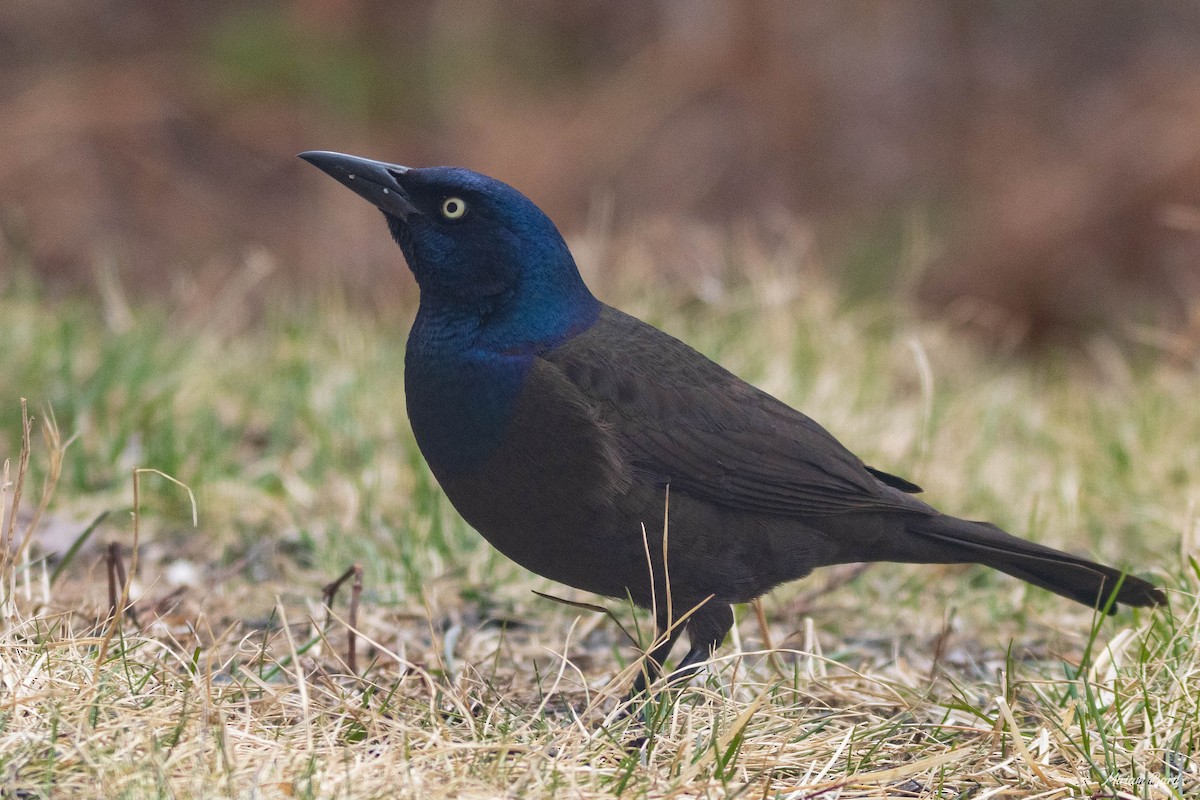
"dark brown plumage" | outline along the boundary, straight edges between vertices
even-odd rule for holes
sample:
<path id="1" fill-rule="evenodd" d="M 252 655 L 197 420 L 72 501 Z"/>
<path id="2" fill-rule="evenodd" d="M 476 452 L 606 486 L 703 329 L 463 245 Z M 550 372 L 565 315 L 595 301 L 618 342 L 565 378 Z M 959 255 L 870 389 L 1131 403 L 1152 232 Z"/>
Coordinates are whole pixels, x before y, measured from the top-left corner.
<path id="1" fill-rule="evenodd" d="M 675 338 L 607 306 L 591 328 L 536 358 L 502 444 L 483 468 L 469 475 L 442 477 L 442 486 L 463 516 L 505 554 L 532 571 L 568 585 L 658 608 L 662 630 L 671 627 L 666 612 L 669 573 L 672 610 L 677 617 L 699 605 L 685 626 L 693 644 L 680 669 L 704 660 L 723 639 L 733 619 L 728 605 L 752 600 L 780 583 L 805 576 L 816 567 L 862 561 L 984 564 L 1087 605 L 1103 604 L 1119 582 L 1116 602 L 1145 607 L 1166 601 L 1162 591 L 1147 582 L 1108 567 L 1011 536 L 993 525 L 948 517 L 913 496 L 915 485 L 866 466 L 813 420 L 741 380 Z M 667 486 L 670 490 L 666 571 L 662 559 Z M 653 655 L 661 663 L 670 648 Z"/>

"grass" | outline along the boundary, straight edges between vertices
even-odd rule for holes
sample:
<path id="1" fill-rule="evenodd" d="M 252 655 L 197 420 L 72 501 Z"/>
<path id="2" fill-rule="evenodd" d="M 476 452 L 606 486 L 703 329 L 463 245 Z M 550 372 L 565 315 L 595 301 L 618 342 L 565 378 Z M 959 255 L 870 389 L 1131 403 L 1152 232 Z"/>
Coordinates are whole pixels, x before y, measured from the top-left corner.
<path id="1" fill-rule="evenodd" d="M 368 319 L 336 304 L 273 310 L 262 324 L 237 333 L 198 320 L 231 318 L 220 309 L 189 318 L 151 307 L 124 318 L 80 301 L 48 301 L 19 280 L 0 293 L 7 340 L 0 350 L 0 442 L 9 459 L 3 493 L 17 540 L 34 537 L 4 564 L 0 632 L 0 797 L 545 797 L 1193 797 L 1200 740 L 1199 603 L 1200 404 L 1197 365 L 1095 342 L 1077 357 L 1005 358 L 979 350 L 948 326 L 914 319 L 901 305 L 843 304 L 828 282 L 784 247 L 771 254 L 733 238 L 720 249 L 729 267 L 644 289 L 644 251 L 636 242 L 602 257 L 583 241 L 584 261 L 621 265 L 592 277 L 607 298 L 669 330 L 817 419 L 871 463 L 919 482 L 937 506 L 1115 563 L 1134 565 L 1170 589 L 1171 609 L 1099 619 L 1092 611 L 980 568 L 877 565 L 862 573 L 835 570 L 780 589 L 764 600 L 765 629 L 748 607 L 704 678 L 626 718 L 615 711 L 637 665 L 638 651 L 606 616 L 538 597 L 532 589 L 591 604 L 601 601 L 533 577 L 496 554 L 453 513 L 421 460 L 403 417 L 402 354 L 408 318 Z M 355 562 L 365 567 L 355 672 L 348 664 L 346 591 L 326 610 L 321 587 Z M 134 613 L 111 617 L 106 544 L 121 546 Z M 620 623 L 648 643 L 647 615 L 605 600 Z M 34 417 L 22 470 L 22 396 Z"/>

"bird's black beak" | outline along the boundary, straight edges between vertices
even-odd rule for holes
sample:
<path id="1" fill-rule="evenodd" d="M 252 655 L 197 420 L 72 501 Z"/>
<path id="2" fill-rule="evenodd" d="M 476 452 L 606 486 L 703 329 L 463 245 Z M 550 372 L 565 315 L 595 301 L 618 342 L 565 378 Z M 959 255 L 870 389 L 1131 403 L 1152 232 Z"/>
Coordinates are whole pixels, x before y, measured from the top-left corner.
<path id="1" fill-rule="evenodd" d="M 329 151 L 306 151 L 298 155 L 372 203 L 386 213 L 404 220 L 418 211 L 408 197 L 400 182 L 401 178 L 411 168 Z"/>

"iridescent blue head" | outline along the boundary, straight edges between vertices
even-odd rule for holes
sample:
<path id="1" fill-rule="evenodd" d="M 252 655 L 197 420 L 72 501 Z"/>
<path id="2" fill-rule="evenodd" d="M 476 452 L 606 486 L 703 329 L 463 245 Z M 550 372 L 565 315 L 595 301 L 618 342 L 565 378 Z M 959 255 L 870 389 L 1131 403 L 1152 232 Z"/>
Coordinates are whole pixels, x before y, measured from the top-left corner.
<path id="1" fill-rule="evenodd" d="M 450 317 L 478 320 L 483 330 L 477 331 L 502 349 L 535 349 L 553 344 L 594 320 L 600 306 L 585 286 L 565 242 L 553 222 L 528 198 L 501 181 L 459 167 L 410 168 L 331 152 L 311 151 L 300 155 L 380 208 L 420 287 L 423 311 L 440 310 Z"/>
<path id="2" fill-rule="evenodd" d="M 407 346 L 405 376 L 407 409 L 419 446 L 438 478 L 469 472 L 482 466 L 506 437 L 510 420 L 535 357 L 592 326 L 602 307 L 586 288 L 564 240 L 550 219 L 525 196 L 502 182 L 464 169 L 443 167 L 416 169 L 331 152 L 311 151 L 301 156 L 380 208 L 421 289 L 421 303 Z"/>

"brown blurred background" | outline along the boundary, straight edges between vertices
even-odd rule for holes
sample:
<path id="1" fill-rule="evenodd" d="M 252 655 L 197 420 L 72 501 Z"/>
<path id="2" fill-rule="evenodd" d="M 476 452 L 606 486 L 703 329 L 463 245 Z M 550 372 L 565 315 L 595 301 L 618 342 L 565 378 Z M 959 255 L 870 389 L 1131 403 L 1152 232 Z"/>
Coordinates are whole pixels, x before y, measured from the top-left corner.
<path id="1" fill-rule="evenodd" d="M 752 230 L 784 215 L 810 223 L 825 265 L 851 294 L 912 293 L 930 310 L 1027 339 L 1142 323 L 1176 331 L 1200 328 L 1194 308 L 1200 289 L 1200 3 L 873 0 L 810 3 L 781 0 L 490 0 L 317 0 L 195 3 L 182 0 L 5 0 L 0 15 L 0 271 L 32 271 L 54 291 L 95 291 L 114 279 L 139 298 L 203 296 L 244 272 L 248 252 L 266 252 L 275 269 L 260 291 L 344 290 L 351 298 L 411 297 L 414 290 L 379 222 L 355 197 L 293 157 L 304 148 L 334 149 L 416 165 L 455 163 L 493 174 L 532 195 L 569 233 L 598 222 L 618 236 L 681 220 Z"/>

